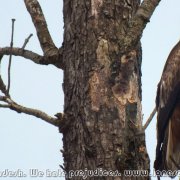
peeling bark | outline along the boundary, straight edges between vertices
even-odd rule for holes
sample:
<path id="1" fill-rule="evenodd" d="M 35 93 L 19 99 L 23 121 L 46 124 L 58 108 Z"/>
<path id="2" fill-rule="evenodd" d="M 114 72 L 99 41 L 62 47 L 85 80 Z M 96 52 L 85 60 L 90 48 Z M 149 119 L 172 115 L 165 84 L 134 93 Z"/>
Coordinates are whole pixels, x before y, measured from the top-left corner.
<path id="1" fill-rule="evenodd" d="M 65 99 L 64 112 L 69 120 L 66 128 L 60 129 L 63 134 L 64 150 L 64 167 L 67 172 L 71 170 L 84 170 L 84 168 L 91 170 L 95 170 L 99 168 L 106 170 L 118 170 L 121 174 L 125 170 L 149 170 L 149 159 L 146 150 L 144 134 L 136 135 L 142 128 L 141 99 L 141 50 L 140 43 L 133 44 L 131 50 L 123 51 L 124 41 L 120 40 L 127 35 L 130 20 L 134 15 L 139 5 L 139 1 L 124 1 L 120 0 L 116 1 L 92 0 L 81 1 L 77 0 L 69 1 L 64 1 L 64 22 L 65 26 L 64 41 L 64 51 L 63 55 L 64 65 L 64 82 L 63 87 L 65 95 Z M 123 179 L 123 177 L 95 177 L 92 179 L 109 179 Z M 82 179 L 82 177 L 73 177 L 73 179 Z M 149 177 L 142 177 L 142 179 L 149 179 Z M 127 179 L 136 179 L 134 176 Z"/>

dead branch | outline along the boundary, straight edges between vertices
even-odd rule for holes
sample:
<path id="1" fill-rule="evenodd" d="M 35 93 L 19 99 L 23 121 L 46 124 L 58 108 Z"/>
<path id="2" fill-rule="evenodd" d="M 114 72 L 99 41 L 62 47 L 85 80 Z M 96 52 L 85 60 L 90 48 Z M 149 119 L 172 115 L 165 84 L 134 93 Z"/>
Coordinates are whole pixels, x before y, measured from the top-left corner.
<path id="1" fill-rule="evenodd" d="M 37 35 L 42 49 L 44 53 L 44 61 L 47 61 L 47 63 L 44 62 L 44 64 L 53 64 L 59 68 L 63 69 L 64 68 L 63 63 L 62 52 L 63 54 L 63 47 L 62 47 L 58 49 L 55 45 L 52 39 L 47 26 L 46 20 L 44 16 L 43 12 L 40 5 L 37 0 L 24 0 L 26 7 L 32 19 L 34 25 L 36 29 Z M 51 61 L 53 62 L 50 62 Z"/>
<path id="2" fill-rule="evenodd" d="M 6 104 L 0 104 L 0 108 L 10 108 L 10 106 Z"/>
<path id="3" fill-rule="evenodd" d="M 12 32 L 11 36 L 10 51 L 9 61 L 8 70 L 8 82 L 7 91 L 9 95 L 10 86 L 11 82 L 11 74 L 10 74 L 12 59 L 12 53 L 13 43 L 14 31 L 14 27 L 15 19 L 12 19 Z"/>
<path id="4" fill-rule="evenodd" d="M 46 21 L 41 8 L 37 0 L 32 0 L 34 1 L 28 0 L 24 0 L 26 6 L 28 11 L 30 14 L 33 22 L 36 29 L 38 38 L 42 49 L 44 53 L 44 55 L 42 56 L 38 54 L 31 51 L 27 50 L 24 49 L 29 40 L 32 35 L 32 34 L 26 39 L 22 47 L 22 48 L 7 47 L 1 48 L 0 49 L 0 58 L 4 55 L 10 55 L 21 56 L 32 61 L 37 64 L 46 65 L 51 64 L 56 66 L 57 68 L 64 69 L 63 60 L 63 47 L 62 47 L 58 49 L 55 45 L 48 30 Z M 8 86 L 9 88 L 9 84 L 8 82 Z"/>
<path id="5" fill-rule="evenodd" d="M 155 107 L 150 115 L 148 119 L 143 127 L 142 131 L 143 130 L 144 132 L 152 120 L 154 116 L 156 113 L 156 107 Z"/>
<path id="6" fill-rule="evenodd" d="M 1 92 L 7 96 L 9 96 L 9 94 L 3 81 L 1 77 L 1 74 L 0 77 L 0 88 Z"/>
<path id="7" fill-rule="evenodd" d="M 45 56 L 52 57 L 57 56 L 58 54 L 58 49 L 55 45 L 53 41 L 49 32 L 45 18 L 42 10 L 40 5 L 37 0 L 24 0 L 26 7 L 28 11 L 31 16 L 33 22 L 36 29 L 37 34 L 40 44 Z"/>
<path id="8" fill-rule="evenodd" d="M 30 34 L 25 40 L 23 45 L 22 48 L 24 50 L 26 46 L 29 41 L 29 40 L 33 35 L 34 34 Z"/>
<path id="9" fill-rule="evenodd" d="M 21 48 L 17 48 L 13 47 L 12 50 L 12 55 L 19 56 L 21 56 L 34 62 L 35 63 L 40 64 L 42 63 L 40 63 L 43 57 L 43 56 L 37 54 L 33 52 L 28 50 L 24 50 Z M 0 48 L 0 55 L 10 55 L 11 51 L 11 48 L 9 47 L 3 47 L 5 48 Z"/>
<path id="10" fill-rule="evenodd" d="M 139 18 L 146 20 L 148 23 L 154 11 L 160 2 L 162 0 L 143 0 L 143 1 L 140 6 L 136 14 L 138 14 L 136 15 L 140 17 Z"/>
<path id="11" fill-rule="evenodd" d="M 0 107 L 3 108 L 8 108 L 15 111 L 19 113 L 23 113 L 34 116 L 43 120 L 46 122 L 58 127 L 59 127 L 59 126 L 63 121 L 63 115 L 61 114 L 62 115 L 57 117 L 59 118 L 55 118 L 50 116 L 44 112 L 36 109 L 25 107 L 21 105 L 20 105 L 13 101 L 10 97 L 4 96 L 0 96 L 0 101 L 2 101 L 7 104 L 0 104 Z"/>
<path id="12" fill-rule="evenodd" d="M 132 47 L 138 43 L 142 35 L 143 31 L 145 28 L 147 23 L 149 22 L 152 15 L 154 11 L 160 2 L 162 0 L 143 0 L 143 1 L 139 7 L 135 15 L 131 20 L 130 23 L 130 27 L 128 31 L 127 30 L 127 34 L 123 40 L 124 41 L 122 49 L 122 51 L 127 51 Z"/>
<path id="13" fill-rule="evenodd" d="M 3 47 L 5 48 L 0 48 L 0 56 L 3 55 L 10 55 L 12 52 L 12 55 L 19 56 L 23 57 L 32 61 L 37 64 L 46 65 L 50 64 L 54 65 L 59 68 L 63 69 L 62 64 L 60 62 L 62 61 L 58 61 L 54 60 L 54 62 L 51 58 L 47 58 L 31 51 L 22 49 L 23 48 L 17 48 L 13 47 L 12 49 L 9 47 Z M 59 54 L 59 55 L 61 59 L 61 54 Z M 61 51 L 58 52 L 61 53 Z"/>
<path id="14" fill-rule="evenodd" d="M 137 136 L 144 135 L 146 129 L 149 125 L 153 118 L 156 113 L 156 106 L 151 113 L 145 124 L 140 131 L 136 133 Z"/>
<path id="15" fill-rule="evenodd" d="M 64 117 L 62 113 L 58 113 L 54 115 L 56 117 L 52 117 L 47 114 L 44 112 L 36 109 L 25 107 L 16 103 L 16 102 L 12 100 L 8 91 L 9 90 L 7 90 L 2 78 L 1 79 L 1 74 L 0 76 L 0 89 L 4 95 L 5 96 L 0 96 L 0 101 L 1 101 L 6 104 L 0 104 L 0 108 L 8 108 L 15 111 L 19 113 L 23 113 L 34 116 L 43 120 L 55 126 L 60 127 L 63 123 Z M 25 51 L 23 50 L 21 49 L 21 51 Z M 8 48 L 11 49 L 12 51 L 12 48 Z"/>

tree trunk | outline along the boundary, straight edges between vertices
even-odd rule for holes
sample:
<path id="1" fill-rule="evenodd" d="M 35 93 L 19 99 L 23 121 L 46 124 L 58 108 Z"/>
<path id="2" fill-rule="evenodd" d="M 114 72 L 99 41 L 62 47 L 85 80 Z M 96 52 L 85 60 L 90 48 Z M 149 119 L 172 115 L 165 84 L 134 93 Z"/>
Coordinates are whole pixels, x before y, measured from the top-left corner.
<path id="1" fill-rule="evenodd" d="M 64 73 L 64 82 L 63 86 L 65 95 L 64 113 L 66 114 L 67 123 L 59 130 L 63 133 L 64 153 L 63 151 L 64 161 L 64 167 L 66 172 L 73 170 L 101 170 L 118 170 L 121 176 L 117 177 L 89 177 L 86 179 L 118 179 L 149 179 L 149 177 L 131 177 L 125 178 L 124 174 L 124 170 L 149 170 L 149 158 L 146 151 L 144 132 L 138 135 L 142 128 L 141 99 L 141 49 L 140 42 L 133 44 L 131 49 L 124 53 L 122 50 L 126 42 L 121 42 L 122 37 L 126 36 L 128 26 L 130 26 L 129 22 L 139 6 L 139 0 L 64 0 L 64 42 L 63 47 L 64 49 L 63 58 L 65 66 Z M 82 177 L 78 176 L 72 179 L 82 179 Z"/>

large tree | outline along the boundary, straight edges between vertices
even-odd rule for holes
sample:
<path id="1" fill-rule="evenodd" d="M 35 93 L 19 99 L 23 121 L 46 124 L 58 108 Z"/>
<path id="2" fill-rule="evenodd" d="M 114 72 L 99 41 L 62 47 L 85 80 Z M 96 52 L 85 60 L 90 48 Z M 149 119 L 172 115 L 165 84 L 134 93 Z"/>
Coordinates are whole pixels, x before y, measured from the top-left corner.
<path id="1" fill-rule="evenodd" d="M 144 134 L 142 126 L 141 99 L 141 60 L 142 58 L 140 41 L 143 31 L 153 12 L 160 0 L 145 0 L 140 4 L 139 0 L 120 0 L 116 1 L 100 0 L 95 0 L 79 1 L 81 0 L 64 1 L 64 39 L 63 46 L 59 48 L 55 46 L 48 30 L 46 22 L 38 1 L 24 0 L 25 4 L 34 24 L 44 55 L 42 56 L 22 48 L 8 47 L 0 48 L 0 55 L 15 55 L 22 56 L 31 60 L 38 64 L 52 64 L 64 71 L 64 81 L 63 86 L 65 98 L 64 105 L 64 112 L 52 117 L 41 111 L 34 109 L 24 107 L 13 101 L 9 92 L 10 80 L 6 88 L 2 78 L 0 82 L 0 87 L 4 95 L 0 97 L 1 101 L 6 102 L 1 107 L 9 108 L 18 112 L 26 113 L 40 118 L 58 127 L 63 135 L 64 151 L 63 149 L 64 167 L 65 171 L 85 169 L 94 170 L 98 168 L 102 168 L 106 170 L 118 170 L 121 174 L 126 169 L 142 170 L 149 170 L 149 159 L 146 150 Z M 114 179 L 112 176 L 106 179 Z M 116 177 L 116 179 L 121 179 L 121 177 Z M 76 179 L 81 179 L 81 177 L 77 177 Z M 142 179 L 148 179 L 147 176 Z"/>

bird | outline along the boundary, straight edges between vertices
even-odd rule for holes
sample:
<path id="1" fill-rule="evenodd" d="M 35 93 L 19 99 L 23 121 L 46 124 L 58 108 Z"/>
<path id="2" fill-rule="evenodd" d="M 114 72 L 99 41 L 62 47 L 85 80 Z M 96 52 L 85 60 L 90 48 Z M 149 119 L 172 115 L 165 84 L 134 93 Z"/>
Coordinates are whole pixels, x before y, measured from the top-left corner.
<path id="1" fill-rule="evenodd" d="M 159 180 L 163 173 L 168 172 L 168 176 L 172 177 L 176 176 L 177 171 L 180 170 L 180 40 L 179 42 L 174 46 L 169 55 L 165 64 L 160 81 L 158 84 L 156 99 L 157 123 L 157 139 L 156 154 L 156 158 L 154 164 L 154 168 Z"/>

